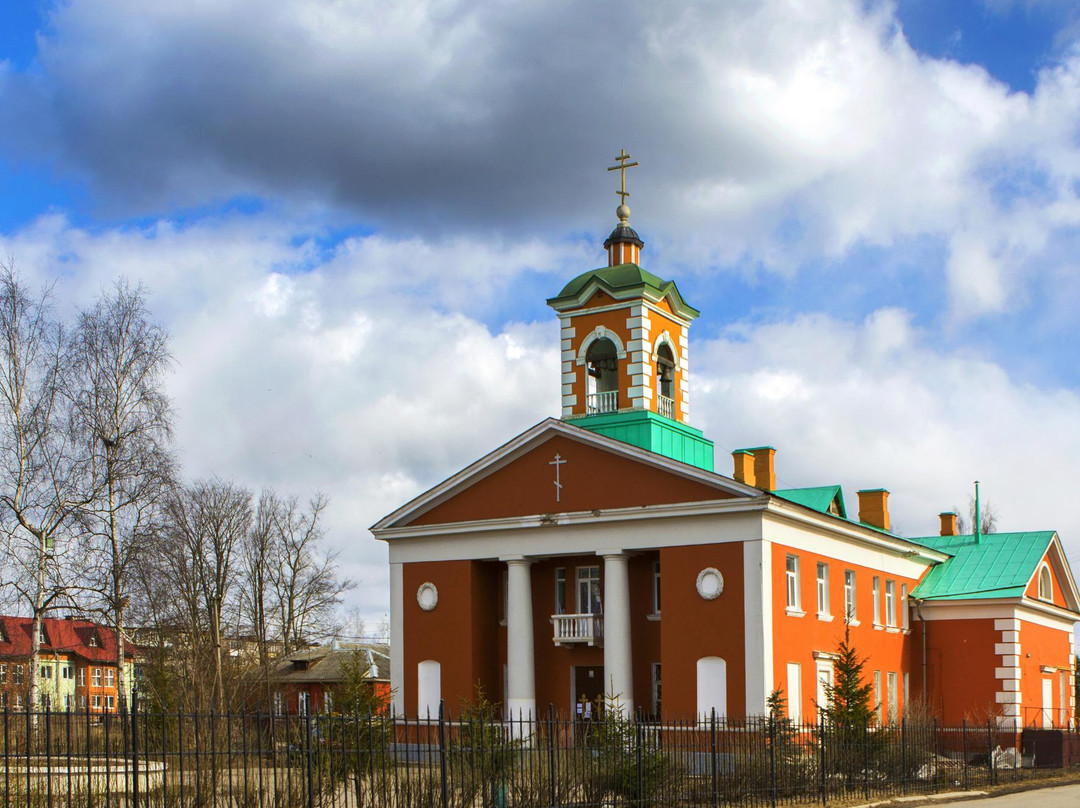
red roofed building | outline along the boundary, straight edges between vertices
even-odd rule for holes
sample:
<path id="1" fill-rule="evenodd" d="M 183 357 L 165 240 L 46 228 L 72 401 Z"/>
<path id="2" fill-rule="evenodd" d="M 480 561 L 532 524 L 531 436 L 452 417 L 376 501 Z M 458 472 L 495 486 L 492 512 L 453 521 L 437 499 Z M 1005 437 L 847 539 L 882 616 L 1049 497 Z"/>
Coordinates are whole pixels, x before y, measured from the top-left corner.
<path id="1" fill-rule="evenodd" d="M 41 703 L 55 710 L 88 709 L 92 712 L 116 712 L 119 706 L 115 631 L 88 620 L 47 618 L 42 621 L 41 653 L 38 683 Z M 26 709 L 28 695 L 33 621 L 27 617 L 0 616 L 0 706 L 13 710 Z M 129 698 L 138 648 L 126 644 L 125 678 Z"/>

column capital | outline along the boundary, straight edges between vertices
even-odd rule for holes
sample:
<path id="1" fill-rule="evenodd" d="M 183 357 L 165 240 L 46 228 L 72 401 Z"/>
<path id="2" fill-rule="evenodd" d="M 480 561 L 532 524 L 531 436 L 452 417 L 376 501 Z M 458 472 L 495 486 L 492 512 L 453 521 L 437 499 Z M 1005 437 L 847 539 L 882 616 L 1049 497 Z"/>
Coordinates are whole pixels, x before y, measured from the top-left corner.
<path id="1" fill-rule="evenodd" d="M 533 563 L 535 559 L 522 555 L 507 555 L 505 556 L 500 556 L 498 560 L 508 564 L 522 564 L 529 565 Z"/>
<path id="2" fill-rule="evenodd" d="M 595 552 L 597 556 L 606 558 L 609 557 L 613 557 L 626 556 L 627 554 L 625 550 L 621 549 L 602 549 Z"/>

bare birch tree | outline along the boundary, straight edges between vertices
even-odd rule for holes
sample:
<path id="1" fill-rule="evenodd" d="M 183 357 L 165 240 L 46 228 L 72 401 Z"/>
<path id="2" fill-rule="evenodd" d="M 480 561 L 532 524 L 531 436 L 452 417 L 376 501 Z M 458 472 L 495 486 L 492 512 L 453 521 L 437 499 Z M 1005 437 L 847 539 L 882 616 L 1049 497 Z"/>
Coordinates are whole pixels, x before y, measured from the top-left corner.
<path id="1" fill-rule="evenodd" d="M 313 639 L 333 632 L 333 619 L 342 594 L 354 586 L 354 582 L 338 578 L 336 567 L 337 554 L 322 548 L 323 531 L 321 517 L 329 503 L 325 496 L 316 493 L 305 510 L 295 497 L 279 502 L 275 524 L 276 547 L 273 561 L 269 568 L 269 577 L 279 633 L 285 655 Z"/>
<path id="2" fill-rule="evenodd" d="M 96 498 L 81 512 L 98 554 L 97 593 L 116 633 L 118 688 L 121 707 L 126 707 L 128 682 L 125 667 L 125 612 L 129 602 L 129 571 L 139 555 L 156 536 L 161 509 L 172 474 L 170 401 L 164 391 L 165 375 L 172 362 L 167 333 L 150 319 L 142 289 L 120 281 L 90 308 L 80 313 L 71 343 L 72 372 L 68 387 L 73 407 L 73 424 L 90 458 L 90 475 Z"/>
<path id="3" fill-rule="evenodd" d="M 64 580 L 63 559 L 69 549 L 63 540 L 78 508 L 84 504 L 83 481 L 84 460 L 73 443 L 60 386 L 66 362 L 62 329 L 52 317 L 47 290 L 33 297 L 10 264 L 0 264 L 0 504 L 4 510 L 0 522 L 7 545 L 6 561 L 10 571 L 0 579 L 32 617 L 28 700 L 31 711 L 38 707 L 42 619 L 51 609 L 70 598 L 72 587 Z"/>
<path id="4" fill-rule="evenodd" d="M 199 624 L 205 625 L 205 639 L 209 640 L 213 673 L 213 696 L 218 709 L 224 711 L 223 652 L 226 610 L 232 607 L 230 597 L 236 585 L 239 571 L 236 559 L 252 525 L 251 492 L 218 478 L 179 488 L 169 500 L 168 513 L 170 545 L 167 552 L 175 559 L 173 571 L 185 579 L 176 581 L 188 596 L 193 633 L 192 647 L 197 648 L 202 637 L 197 636 Z"/>

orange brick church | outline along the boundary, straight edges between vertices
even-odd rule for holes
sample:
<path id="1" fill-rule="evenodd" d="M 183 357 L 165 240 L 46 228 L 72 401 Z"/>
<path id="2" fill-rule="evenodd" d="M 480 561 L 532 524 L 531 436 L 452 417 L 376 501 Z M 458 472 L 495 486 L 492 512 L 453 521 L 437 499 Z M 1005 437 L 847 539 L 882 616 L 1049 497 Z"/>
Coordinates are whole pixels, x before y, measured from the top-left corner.
<path id="1" fill-rule="evenodd" d="M 512 716 L 572 711 L 577 701 L 608 696 L 624 710 L 674 718 L 716 713 L 733 718 L 763 714 L 771 691 L 782 688 L 792 718 L 814 720 L 832 676 L 836 645 L 847 626 L 874 692 L 879 722 L 897 721 L 914 699 L 944 722 L 995 719 L 1001 727 L 1074 725 L 1073 626 L 1080 617 L 1080 598 L 1059 538 L 1054 531 L 957 535 L 955 514 L 942 513 L 940 536 L 904 537 L 890 531 L 887 489 L 858 490 L 856 512 L 849 512 L 839 485 L 777 490 L 773 447 L 736 450 L 724 471 L 714 470 L 713 443 L 691 425 L 690 327 L 698 314 L 675 285 L 641 268 L 642 240 L 628 222 L 624 152 L 618 159 L 624 181 L 617 225 L 605 242 L 608 266 L 583 272 L 547 302 L 561 322 L 562 414 L 526 430 L 379 521 L 371 531 L 389 546 L 391 581 L 391 686 L 398 715 L 435 716 L 442 700 L 453 713 L 480 688 Z"/>

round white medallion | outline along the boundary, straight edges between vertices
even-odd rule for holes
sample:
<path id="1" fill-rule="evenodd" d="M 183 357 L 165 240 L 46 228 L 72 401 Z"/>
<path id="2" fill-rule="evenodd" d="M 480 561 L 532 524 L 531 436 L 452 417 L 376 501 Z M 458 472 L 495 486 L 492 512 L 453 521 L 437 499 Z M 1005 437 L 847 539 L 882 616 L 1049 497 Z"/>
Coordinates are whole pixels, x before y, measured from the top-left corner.
<path id="1" fill-rule="evenodd" d="M 721 573 L 715 568 L 710 567 L 704 569 L 698 574 L 696 582 L 696 588 L 698 593 L 703 599 L 710 600 L 716 599 L 723 591 L 724 582 Z"/>
<path id="2" fill-rule="evenodd" d="M 429 582 L 425 582 L 418 587 L 417 594 L 417 601 L 421 609 L 425 611 L 430 611 L 434 609 L 438 602 L 438 591 L 435 585 Z"/>

